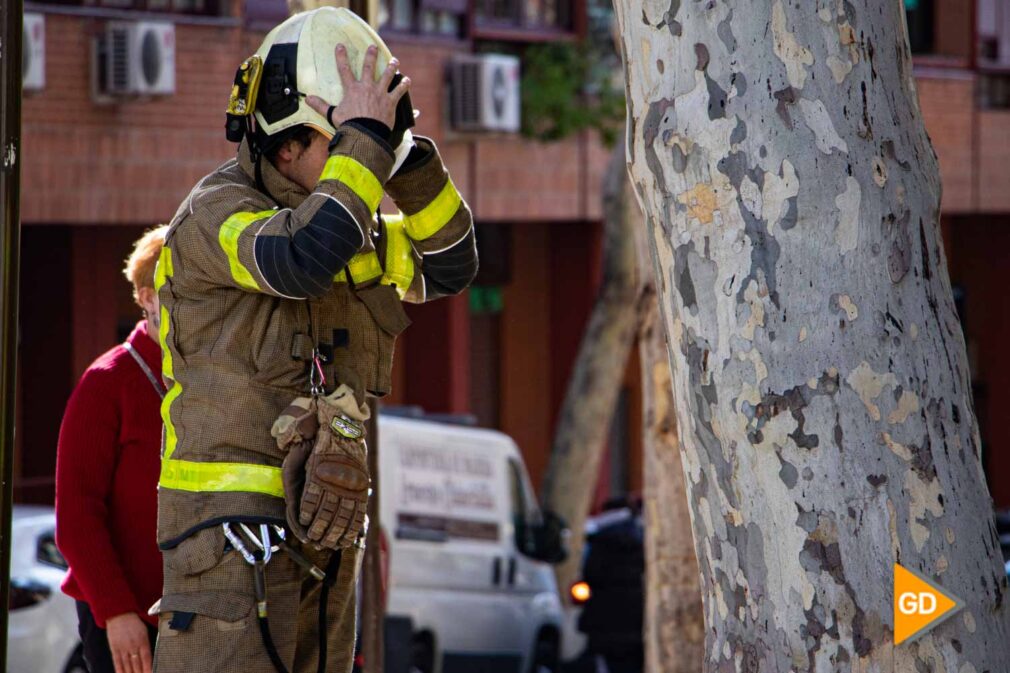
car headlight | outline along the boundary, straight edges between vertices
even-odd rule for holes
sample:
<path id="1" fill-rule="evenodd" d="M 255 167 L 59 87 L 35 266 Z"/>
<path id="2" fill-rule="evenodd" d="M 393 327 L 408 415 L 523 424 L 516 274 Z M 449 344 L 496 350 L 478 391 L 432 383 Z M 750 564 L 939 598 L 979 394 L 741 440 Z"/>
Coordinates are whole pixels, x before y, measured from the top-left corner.
<path id="1" fill-rule="evenodd" d="M 12 578 L 10 585 L 10 589 L 8 609 L 12 611 L 29 607 L 36 605 L 48 599 L 51 594 L 51 590 L 47 585 L 35 580 L 28 579 Z"/>

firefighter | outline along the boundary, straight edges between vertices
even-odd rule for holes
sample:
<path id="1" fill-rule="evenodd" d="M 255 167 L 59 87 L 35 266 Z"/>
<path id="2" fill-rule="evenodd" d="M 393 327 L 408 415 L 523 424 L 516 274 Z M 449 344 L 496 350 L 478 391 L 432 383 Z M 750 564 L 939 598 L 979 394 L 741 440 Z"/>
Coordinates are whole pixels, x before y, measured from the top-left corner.
<path id="1" fill-rule="evenodd" d="M 162 408 L 164 426 L 158 532 L 165 568 L 164 595 L 151 611 L 160 617 L 155 669 L 159 673 L 202 671 L 256 673 L 327 671 L 341 673 L 350 670 L 355 636 L 355 581 L 363 546 L 369 485 L 364 430 L 370 398 L 388 393 L 395 337 L 408 325 L 401 301 L 421 302 L 461 292 L 475 277 L 477 262 L 472 215 L 450 179 L 433 141 L 411 134 L 415 116 L 395 59 L 374 31 L 350 11 L 326 7 L 293 16 L 269 33 L 261 48 L 238 69 L 228 108 L 226 134 L 239 143 L 238 154 L 197 183 L 172 220 L 155 276 L 161 305 L 160 335 L 167 392 Z M 377 212 L 384 193 L 397 205 L 394 214 Z"/>

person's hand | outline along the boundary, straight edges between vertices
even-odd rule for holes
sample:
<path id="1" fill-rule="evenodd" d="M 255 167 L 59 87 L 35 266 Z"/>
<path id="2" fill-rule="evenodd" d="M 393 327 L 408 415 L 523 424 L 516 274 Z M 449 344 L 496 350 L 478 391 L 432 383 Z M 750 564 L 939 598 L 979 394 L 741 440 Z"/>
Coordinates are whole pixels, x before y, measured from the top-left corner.
<path id="1" fill-rule="evenodd" d="M 152 656 L 147 627 L 138 614 L 132 612 L 118 615 L 107 620 L 106 627 L 107 636 L 116 673 L 152 673 Z"/>
<path id="2" fill-rule="evenodd" d="M 361 79 L 356 79 L 352 71 L 345 46 L 341 44 L 336 46 L 335 57 L 344 93 L 341 102 L 330 111 L 331 105 L 317 96 L 308 96 L 306 100 L 309 106 L 331 122 L 335 128 L 349 120 L 363 117 L 377 120 L 390 128 L 394 126 L 396 108 L 400 98 L 409 90 L 411 80 L 405 76 L 393 90 L 389 91 L 390 85 L 397 71 L 398 61 L 393 57 L 377 82 L 374 77 L 378 51 L 375 46 L 368 47 L 364 59 Z"/>

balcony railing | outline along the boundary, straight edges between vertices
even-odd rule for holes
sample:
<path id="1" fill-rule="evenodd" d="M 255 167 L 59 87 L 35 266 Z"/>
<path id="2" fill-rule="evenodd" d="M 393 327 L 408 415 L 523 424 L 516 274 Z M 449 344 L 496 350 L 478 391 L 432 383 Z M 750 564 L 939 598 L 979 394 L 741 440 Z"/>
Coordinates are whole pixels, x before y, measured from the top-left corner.
<path id="1" fill-rule="evenodd" d="M 473 21 L 474 37 L 494 39 L 556 39 L 557 37 L 574 34 L 577 30 L 575 10 L 581 0 L 474 0 L 473 7 L 474 16 Z"/>
<path id="2" fill-rule="evenodd" d="M 107 10 L 128 10 L 133 11 L 183 15 L 210 16 L 222 16 L 227 5 L 226 0 L 44 0 L 44 5 L 73 8 Z"/>

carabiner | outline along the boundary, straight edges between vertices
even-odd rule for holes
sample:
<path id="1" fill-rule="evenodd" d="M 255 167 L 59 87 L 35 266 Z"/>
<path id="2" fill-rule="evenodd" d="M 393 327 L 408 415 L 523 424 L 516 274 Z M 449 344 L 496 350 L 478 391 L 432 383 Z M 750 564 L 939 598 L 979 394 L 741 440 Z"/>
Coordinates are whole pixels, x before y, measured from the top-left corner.
<path id="1" fill-rule="evenodd" d="M 310 370 L 310 390 L 313 397 L 325 396 L 326 377 L 322 365 L 323 360 L 320 352 L 318 348 L 314 348 Z"/>
<path id="2" fill-rule="evenodd" d="M 248 549 L 237 534 L 231 529 L 231 525 L 226 522 L 222 526 L 225 536 L 232 545 L 243 557 L 249 565 L 256 566 L 257 560 L 255 557 Z"/>

